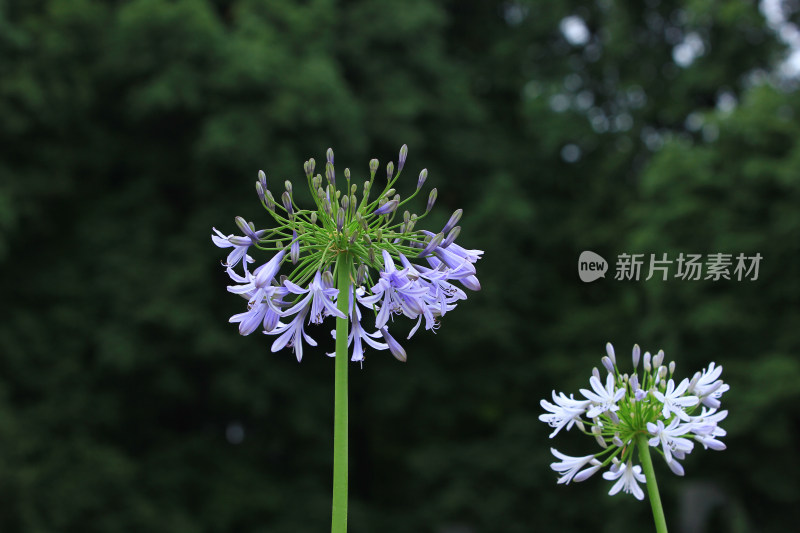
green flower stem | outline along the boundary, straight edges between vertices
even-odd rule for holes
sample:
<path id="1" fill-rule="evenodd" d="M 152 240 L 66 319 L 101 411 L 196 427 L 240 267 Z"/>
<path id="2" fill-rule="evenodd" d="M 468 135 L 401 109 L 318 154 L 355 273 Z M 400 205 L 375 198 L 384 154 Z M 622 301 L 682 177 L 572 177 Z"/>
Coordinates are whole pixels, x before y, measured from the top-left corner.
<path id="1" fill-rule="evenodd" d="M 335 365 L 334 431 L 333 488 L 332 515 L 332 533 L 347 533 L 348 479 L 348 352 L 347 345 L 349 320 L 336 317 Z M 335 287 L 339 290 L 337 302 L 337 307 L 345 316 L 349 316 L 349 297 L 351 282 L 350 277 L 353 260 L 351 255 L 345 252 L 338 255 L 336 261 L 337 282 Z"/>
<path id="2" fill-rule="evenodd" d="M 667 526 L 661 502 L 653 465 L 652 460 L 650 456 L 647 436 L 643 433 L 637 433 L 636 442 L 643 471 L 646 478 L 646 486 L 651 504 L 657 533 L 667 533 Z"/>

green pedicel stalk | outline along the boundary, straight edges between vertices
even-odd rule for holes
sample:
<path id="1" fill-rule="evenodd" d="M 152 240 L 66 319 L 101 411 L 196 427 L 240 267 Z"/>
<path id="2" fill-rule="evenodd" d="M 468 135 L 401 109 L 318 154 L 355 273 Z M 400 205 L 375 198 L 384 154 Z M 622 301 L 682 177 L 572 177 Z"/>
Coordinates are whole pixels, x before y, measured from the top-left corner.
<path id="1" fill-rule="evenodd" d="M 657 533 L 667 533 L 667 527 L 664 513 L 655 476 L 653 464 L 650 456 L 647 436 L 643 433 L 639 433 L 636 438 L 636 443 L 639 453 L 639 457 L 642 464 L 642 468 L 646 479 L 646 487 L 651 504 Z"/>
<path id="2" fill-rule="evenodd" d="M 334 431 L 333 488 L 332 515 L 331 533 L 347 533 L 348 478 L 348 348 L 348 320 L 336 317 L 335 365 Z M 337 282 L 335 287 L 339 290 L 337 308 L 349 317 L 350 276 L 352 267 L 352 257 L 347 252 L 339 254 L 336 260 Z"/>

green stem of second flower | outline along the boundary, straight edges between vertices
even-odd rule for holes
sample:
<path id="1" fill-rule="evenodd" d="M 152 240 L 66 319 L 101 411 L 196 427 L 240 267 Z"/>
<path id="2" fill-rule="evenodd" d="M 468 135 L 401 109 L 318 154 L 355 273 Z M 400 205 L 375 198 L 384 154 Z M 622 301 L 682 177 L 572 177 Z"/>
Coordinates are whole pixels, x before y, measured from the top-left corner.
<path id="1" fill-rule="evenodd" d="M 636 438 L 636 443 L 639 453 L 639 457 L 642 464 L 642 468 L 646 479 L 646 486 L 652 509 L 657 533 L 667 533 L 667 527 L 664 513 L 655 476 L 654 468 L 650 454 L 647 436 L 643 433 L 639 433 Z"/>
<path id="2" fill-rule="evenodd" d="M 347 345 L 349 320 L 336 317 L 335 365 L 334 434 L 333 483 L 332 516 L 331 533 L 347 533 L 348 478 L 348 352 Z M 336 260 L 337 286 L 338 292 L 337 307 L 345 316 L 349 316 L 349 301 L 351 282 L 352 256 L 347 252 L 339 254 Z"/>

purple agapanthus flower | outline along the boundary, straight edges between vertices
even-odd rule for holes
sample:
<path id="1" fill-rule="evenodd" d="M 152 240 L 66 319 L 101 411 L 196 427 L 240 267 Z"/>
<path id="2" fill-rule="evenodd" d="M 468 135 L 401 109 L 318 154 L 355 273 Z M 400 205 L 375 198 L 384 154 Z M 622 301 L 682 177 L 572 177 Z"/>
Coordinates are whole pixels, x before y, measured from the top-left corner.
<path id="1" fill-rule="evenodd" d="M 424 313 L 425 309 L 424 295 L 429 291 L 417 281 L 409 279 L 406 269 L 397 270 L 391 257 L 384 249 L 383 253 L 384 267 L 377 284 L 371 288 L 372 295 L 361 298 L 361 302 L 367 305 L 371 305 L 381 302 L 381 306 L 376 319 L 376 327 L 379 329 L 385 326 L 392 314 L 402 314 L 413 319 Z"/>
<path id="2" fill-rule="evenodd" d="M 247 253 L 248 249 L 253 245 L 259 242 L 260 238 L 266 233 L 266 230 L 260 230 L 256 231 L 240 217 L 236 217 L 237 225 L 246 233 L 244 237 L 231 234 L 226 236 L 215 228 L 212 228 L 216 235 L 212 235 L 212 242 L 217 246 L 221 248 L 234 248 L 227 257 L 224 266 L 231 268 L 235 267 L 244 258 L 243 265 L 246 272 L 247 270 L 247 264 L 254 261 Z"/>
<path id="3" fill-rule="evenodd" d="M 360 362 L 364 362 L 364 349 L 363 342 L 377 350 L 385 350 L 389 348 L 388 344 L 374 340 L 382 335 L 379 330 L 372 333 L 367 333 L 361 323 L 363 317 L 358 305 L 358 297 L 363 295 L 364 289 L 360 288 L 355 291 L 355 297 L 351 287 L 351 296 L 349 300 L 350 311 L 349 316 L 351 326 L 349 331 L 348 340 L 348 347 L 353 346 L 351 361 Z M 331 333 L 334 339 L 336 338 L 336 333 L 334 329 Z M 335 356 L 335 353 L 328 353 L 329 356 Z"/>
<path id="4" fill-rule="evenodd" d="M 304 331 L 307 324 L 320 324 L 328 317 L 349 320 L 348 345 L 352 350 L 351 361 L 363 361 L 365 347 L 389 351 L 399 360 L 406 361 L 406 352 L 389 331 L 390 323 L 396 315 L 416 320 L 409 337 L 422 327 L 435 332 L 444 316 L 467 296 L 457 284 L 471 290 L 480 290 L 475 265 L 484 252 L 464 248 L 454 242 L 461 232 L 459 224 L 464 210 L 457 209 L 438 234 L 413 228 L 432 209 L 437 197 L 435 188 L 430 194 L 423 215 L 402 212 L 402 221 L 396 221 L 403 206 L 420 191 L 429 173 L 423 169 L 410 197 L 403 199 L 394 187 L 406 162 L 407 148 L 403 146 L 395 175 L 393 162 L 388 164 L 385 185 L 378 185 L 374 177 L 379 165 L 377 159 L 369 162 L 370 175 L 360 194 L 356 194 L 358 186 L 348 168 L 337 181 L 333 165 L 333 151 L 328 149 L 324 174 L 315 174 L 316 164 L 312 158 L 303 165 L 315 209 L 303 209 L 290 182 L 285 182 L 286 191 L 274 193 L 267 188 L 266 175 L 261 171 L 255 186 L 260 202 L 279 225 L 271 230 L 257 230 L 255 225 L 241 217 L 234 218 L 241 235 L 226 235 L 213 227 L 212 241 L 220 248 L 232 248 L 223 264 L 233 283 L 228 290 L 247 299 L 247 311 L 230 316 L 230 322 L 237 323 L 241 334 L 247 335 L 259 329 L 274 337 L 272 351 L 290 346 L 300 361 L 304 342 L 315 347 L 316 341 Z M 255 260 L 248 254 L 252 248 L 274 252 L 272 259 L 250 271 Z M 351 296 L 347 315 L 338 308 L 340 290 L 347 290 Z M 334 275 L 339 281 L 348 280 L 348 286 L 334 287 Z M 340 264 L 352 270 L 341 278 Z M 287 275 L 278 276 L 282 266 L 292 271 Z M 242 271 L 234 270 L 241 263 Z"/>

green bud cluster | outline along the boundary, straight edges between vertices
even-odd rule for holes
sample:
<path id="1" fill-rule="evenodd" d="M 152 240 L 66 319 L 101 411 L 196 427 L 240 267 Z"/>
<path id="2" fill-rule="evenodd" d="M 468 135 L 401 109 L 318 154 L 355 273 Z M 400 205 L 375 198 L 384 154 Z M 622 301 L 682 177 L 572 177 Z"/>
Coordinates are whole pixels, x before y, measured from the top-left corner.
<path id="1" fill-rule="evenodd" d="M 380 184 L 376 178 L 379 162 L 373 158 L 369 163 L 369 178 L 357 184 L 349 168 L 344 171 L 337 184 L 333 150 L 327 149 L 324 176 L 315 172 L 317 162 L 311 157 L 303 166 L 312 207 L 303 209 L 291 182 L 286 180 L 280 202 L 276 202 L 272 192 L 268 189 L 266 175 L 260 170 L 256 189 L 262 204 L 276 222 L 276 227 L 262 236 L 256 247 L 273 251 L 286 247 L 290 248 L 290 256 L 295 267 L 287 279 L 302 286 L 318 271 L 327 271 L 335 262 L 338 255 L 346 252 L 353 257 L 353 276 L 363 282 L 369 282 L 371 268 L 380 271 L 383 265 L 379 262 L 384 250 L 396 259 L 402 254 L 408 257 L 424 257 L 432 252 L 431 242 L 438 244 L 447 239 L 441 233 L 433 239 L 414 229 L 415 224 L 429 213 L 436 199 L 436 188 L 431 191 L 424 214 L 419 215 L 399 209 L 418 195 L 428 171 L 423 170 L 413 192 L 403 199 L 395 187 L 402 173 L 408 149 L 403 144 L 396 173 L 394 161 L 387 164 L 385 182 Z M 460 211 L 447 229 L 450 233 L 449 243 L 456 237 L 460 228 L 454 226 Z"/>

